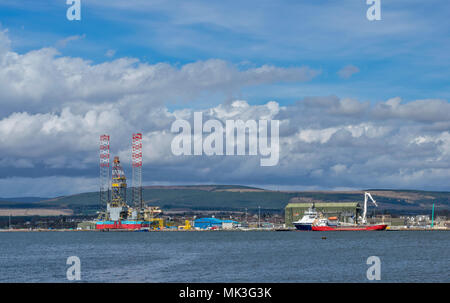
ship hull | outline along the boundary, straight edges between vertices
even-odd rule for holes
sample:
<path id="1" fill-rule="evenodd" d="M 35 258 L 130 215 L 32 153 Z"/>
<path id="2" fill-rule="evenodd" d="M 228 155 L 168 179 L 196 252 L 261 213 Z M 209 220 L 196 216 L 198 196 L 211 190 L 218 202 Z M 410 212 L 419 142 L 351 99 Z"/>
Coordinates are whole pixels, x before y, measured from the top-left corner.
<path id="1" fill-rule="evenodd" d="M 384 224 L 379 224 L 377 225 L 365 225 L 357 226 L 359 225 L 351 226 L 312 226 L 312 231 L 368 231 L 385 230 L 388 226 Z"/>
<path id="2" fill-rule="evenodd" d="M 296 223 L 298 224 L 294 224 L 297 229 L 297 230 L 306 231 L 311 231 L 312 229 L 312 224 L 306 224 Z"/>

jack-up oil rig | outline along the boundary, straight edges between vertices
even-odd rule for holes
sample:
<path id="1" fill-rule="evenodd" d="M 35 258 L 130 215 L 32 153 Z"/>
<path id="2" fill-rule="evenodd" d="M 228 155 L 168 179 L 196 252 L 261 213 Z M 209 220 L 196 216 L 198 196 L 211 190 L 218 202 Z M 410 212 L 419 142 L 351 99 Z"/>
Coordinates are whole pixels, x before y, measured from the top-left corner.
<path id="1" fill-rule="evenodd" d="M 128 205 L 127 200 L 127 182 L 124 171 L 120 162 L 119 157 L 114 157 L 112 169 L 112 178 L 109 180 L 110 166 L 110 139 L 109 135 L 100 135 L 100 203 L 103 210 L 99 212 L 98 220 L 96 222 L 96 229 L 108 230 L 109 229 L 133 229 L 137 230 L 144 229 L 163 229 L 163 219 L 158 217 L 162 212 L 160 208 L 144 205 L 142 190 L 142 133 L 137 133 L 132 135 L 132 166 L 133 170 L 132 205 Z"/>

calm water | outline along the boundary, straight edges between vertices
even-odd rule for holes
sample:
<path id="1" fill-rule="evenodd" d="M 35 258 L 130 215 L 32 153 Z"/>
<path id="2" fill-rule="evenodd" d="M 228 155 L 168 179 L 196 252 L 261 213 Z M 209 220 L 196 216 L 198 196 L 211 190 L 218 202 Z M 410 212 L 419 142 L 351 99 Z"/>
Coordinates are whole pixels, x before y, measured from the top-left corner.
<path id="1" fill-rule="evenodd" d="M 0 233 L 0 282 L 66 282 L 67 256 L 78 256 L 81 261 L 81 281 L 104 282 L 366 282 L 366 261 L 369 256 L 378 256 L 381 260 L 381 282 L 450 282 L 450 232 L 440 231 L 418 231 L 412 232 L 388 231 L 384 232 L 196 232 L 154 232 L 146 233 L 124 232 L 28 232 Z M 323 241 L 322 236 L 328 237 Z"/>

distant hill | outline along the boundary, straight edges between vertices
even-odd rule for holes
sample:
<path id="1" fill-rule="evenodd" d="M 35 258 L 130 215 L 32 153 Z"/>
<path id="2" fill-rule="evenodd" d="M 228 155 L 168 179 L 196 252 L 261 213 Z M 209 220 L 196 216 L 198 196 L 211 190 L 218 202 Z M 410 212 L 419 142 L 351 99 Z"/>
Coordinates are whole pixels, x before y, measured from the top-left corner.
<path id="1" fill-rule="evenodd" d="M 0 201 L 5 202 L 19 202 L 26 203 L 37 202 L 49 199 L 51 198 L 37 197 L 15 197 L 13 198 L 0 198 Z"/>
<path id="2" fill-rule="evenodd" d="M 257 210 L 259 205 L 265 211 L 281 212 L 289 202 L 347 202 L 351 201 L 363 203 L 364 191 L 271 191 L 253 187 L 229 185 L 198 185 L 194 186 L 147 186 L 142 190 L 145 203 L 156 206 L 160 206 L 163 210 L 175 210 L 179 209 L 192 210 L 225 210 L 242 211 L 246 208 L 251 212 Z M 377 212 L 387 211 L 391 213 L 408 214 L 429 213 L 434 202 L 437 211 L 450 211 L 450 192 L 438 192 L 407 190 L 389 190 L 373 189 L 369 190 L 379 205 Z M 85 193 L 42 200 L 38 202 L 29 203 L 9 201 L 0 202 L 0 208 L 20 208 L 71 209 L 74 214 L 85 215 L 95 214 L 99 209 L 99 196 L 98 192 Z M 128 188 L 128 200 L 131 200 L 131 188 Z"/>

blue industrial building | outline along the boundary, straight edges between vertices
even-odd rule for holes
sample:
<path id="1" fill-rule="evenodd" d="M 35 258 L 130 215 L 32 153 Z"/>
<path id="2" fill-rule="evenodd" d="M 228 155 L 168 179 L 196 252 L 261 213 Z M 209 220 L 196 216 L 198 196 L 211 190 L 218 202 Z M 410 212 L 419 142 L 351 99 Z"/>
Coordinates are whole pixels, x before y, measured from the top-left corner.
<path id="1" fill-rule="evenodd" d="M 238 222 L 231 220 L 223 220 L 215 218 L 200 218 L 195 220 L 194 221 L 194 227 L 197 228 L 202 229 L 221 228 L 223 223 L 231 223 L 238 224 Z"/>

